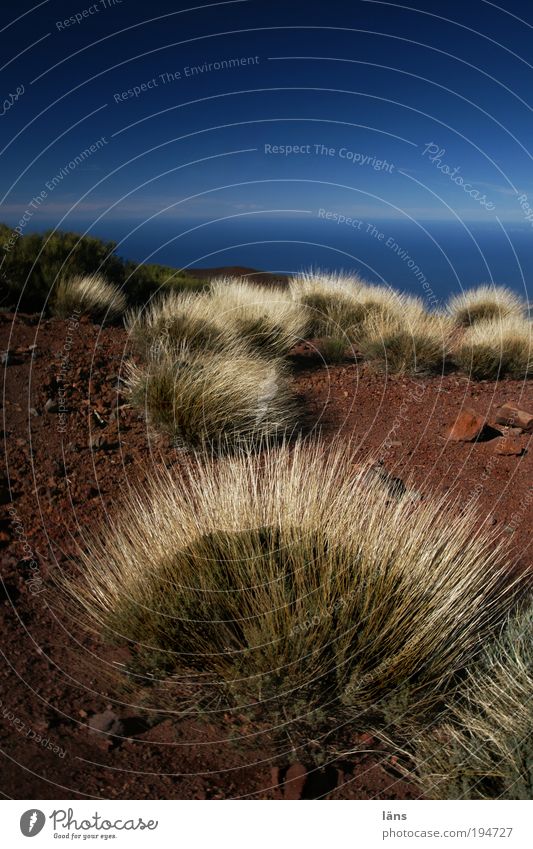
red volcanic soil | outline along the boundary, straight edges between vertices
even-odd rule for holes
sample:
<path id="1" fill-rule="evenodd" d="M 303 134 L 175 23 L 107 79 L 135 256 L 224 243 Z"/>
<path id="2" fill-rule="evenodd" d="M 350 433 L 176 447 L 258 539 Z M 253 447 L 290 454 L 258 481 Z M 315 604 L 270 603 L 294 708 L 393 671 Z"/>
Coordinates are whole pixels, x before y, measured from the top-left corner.
<path id="1" fill-rule="evenodd" d="M 125 405 L 120 378 L 127 349 L 127 335 L 121 327 L 100 327 L 84 320 L 73 330 L 67 321 L 0 314 L 0 350 L 4 352 L 3 434 L 5 441 L 5 476 L 0 480 L 2 576 L 2 622 L 0 714 L 3 795 L 14 798 L 307 798 L 311 797 L 403 799 L 419 797 L 419 790 L 397 772 L 394 755 L 363 733 L 348 739 L 349 757 L 304 774 L 297 751 L 282 752 L 264 726 L 236 713 L 203 717 L 149 716 L 133 700 L 117 699 L 107 674 L 121 654 L 80 628 L 56 601 L 49 577 L 54 569 L 68 570 L 76 541 L 113 511 L 128 484 L 142 479 L 154 464 L 172 466 L 181 461 L 168 440 L 148 434 L 142 417 Z M 361 460 L 371 456 L 422 494 L 434 489 L 457 495 L 463 503 L 474 498 L 487 521 L 509 537 L 522 563 L 530 563 L 531 486 L 533 463 L 529 434 L 513 434 L 509 440 L 487 427 L 477 442 L 450 442 L 446 434 L 466 406 L 493 422 L 496 409 L 507 401 L 533 412 L 533 384 L 510 381 L 474 383 L 454 373 L 441 378 L 417 379 L 379 375 L 352 360 L 329 368 L 322 365 L 308 345 L 293 354 L 293 383 L 304 407 L 326 439 L 338 432 L 358 443 Z M 68 412 L 63 420 L 53 406 L 63 385 Z M 518 454 L 500 454 L 511 446 Z"/>

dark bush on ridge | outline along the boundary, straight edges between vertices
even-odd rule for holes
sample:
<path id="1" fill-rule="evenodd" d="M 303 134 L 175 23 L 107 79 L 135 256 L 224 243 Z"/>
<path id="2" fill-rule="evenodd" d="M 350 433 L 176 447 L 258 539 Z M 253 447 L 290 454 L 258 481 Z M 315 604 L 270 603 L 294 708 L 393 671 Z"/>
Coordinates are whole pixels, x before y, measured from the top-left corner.
<path id="1" fill-rule="evenodd" d="M 47 309 L 52 290 L 59 280 L 79 275 L 83 276 L 99 273 L 111 283 L 122 289 L 130 305 L 142 304 L 163 287 L 175 289 L 197 290 L 204 287 L 205 283 L 178 270 L 155 264 L 139 265 L 131 261 L 124 260 L 115 254 L 116 242 L 103 240 L 90 236 L 61 231 L 47 231 L 41 234 L 19 235 L 13 228 L 0 223 L 0 276 L 2 295 L 0 304 L 3 308 L 16 306 L 25 311 L 39 311 Z"/>

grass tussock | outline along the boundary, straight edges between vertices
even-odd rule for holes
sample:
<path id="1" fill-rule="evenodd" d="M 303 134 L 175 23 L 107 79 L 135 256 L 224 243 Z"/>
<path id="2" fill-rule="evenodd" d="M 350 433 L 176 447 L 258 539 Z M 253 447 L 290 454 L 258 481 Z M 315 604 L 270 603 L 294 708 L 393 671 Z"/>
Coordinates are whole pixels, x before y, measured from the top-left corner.
<path id="1" fill-rule="evenodd" d="M 503 319 L 521 319 L 526 315 L 526 304 L 518 295 L 506 287 L 491 285 L 483 285 L 474 289 L 468 290 L 452 297 L 448 304 L 448 312 L 456 325 L 466 327 L 490 320 Z"/>
<path id="2" fill-rule="evenodd" d="M 145 412 L 147 420 L 155 429 L 171 435 L 181 446 L 204 447 L 213 446 L 221 448 L 253 440 L 263 440 L 283 434 L 295 425 L 295 407 L 285 380 L 284 369 L 278 361 L 270 362 L 237 348 L 217 354 L 191 349 L 186 346 L 176 349 L 163 344 L 153 350 L 142 365 L 130 363 L 128 369 L 128 388 L 131 404 Z"/>
<path id="3" fill-rule="evenodd" d="M 318 353 L 325 364 L 336 364 L 344 362 L 349 350 L 346 337 L 342 336 L 328 336 L 317 341 L 316 348 Z"/>
<path id="4" fill-rule="evenodd" d="M 68 590 L 86 619 L 118 643 L 127 643 L 135 656 L 136 668 L 160 675 L 196 671 L 200 699 L 202 682 L 241 704 L 260 703 L 264 712 L 280 701 L 288 715 L 324 709 L 330 718 L 337 708 L 355 719 L 360 710 L 408 683 L 418 703 L 431 704 L 478 650 L 479 643 L 501 623 L 514 599 L 504 549 L 478 527 L 473 513 L 458 514 L 454 506 L 437 497 L 414 505 L 409 498 L 394 498 L 378 480 L 354 471 L 352 449 L 339 443 L 326 453 L 321 445 L 297 442 L 293 449 L 272 446 L 260 456 L 248 451 L 221 460 L 193 461 L 179 480 L 157 476 L 144 491 L 131 495 L 115 521 L 89 542 L 81 555 L 80 578 Z"/>
<path id="5" fill-rule="evenodd" d="M 222 278 L 212 282 L 210 295 L 211 305 L 222 323 L 228 327 L 254 351 L 265 356 L 285 356 L 290 350 L 306 333 L 306 316 L 300 305 L 294 302 L 287 291 L 273 286 L 260 286 L 233 278 Z"/>
<path id="6" fill-rule="evenodd" d="M 359 325 L 366 311 L 358 297 L 366 286 L 358 277 L 340 273 L 336 274 L 310 270 L 292 278 L 289 287 L 293 300 L 306 310 L 308 332 L 310 336 L 317 338 L 345 335 L 347 343 L 353 327 Z"/>
<path id="7" fill-rule="evenodd" d="M 97 319 L 113 319 L 124 312 L 126 308 L 126 298 L 118 287 L 108 282 L 102 275 L 96 274 L 80 275 L 62 279 L 56 287 L 52 303 L 52 311 L 54 315 L 63 318 L 67 318 L 77 311 Z"/>
<path id="8" fill-rule="evenodd" d="M 151 349 L 160 345 L 177 350 L 185 344 L 190 350 L 199 350 L 215 352 L 227 351 L 236 345 L 238 341 L 236 333 L 223 321 L 217 312 L 208 294 L 172 293 L 153 301 L 144 310 L 127 312 L 125 324 L 131 340 L 136 351 L 144 356 L 148 355 Z"/>
<path id="9" fill-rule="evenodd" d="M 435 732 L 424 735 L 418 740 L 415 751 L 416 771 L 427 796 L 444 799 L 531 799 L 533 795 L 533 606 L 514 617 L 502 635 L 487 647 L 480 661 L 470 672 L 455 704 L 449 722 Z"/>
<path id="10" fill-rule="evenodd" d="M 437 373 L 442 372 L 446 364 L 449 351 L 451 328 L 450 320 L 444 315 L 426 312 L 420 303 L 413 299 L 405 299 L 403 311 L 393 314 L 375 314 L 366 319 L 356 339 L 356 346 L 360 353 L 375 367 L 389 373 Z"/>
<path id="11" fill-rule="evenodd" d="M 512 317 L 503 320 L 495 319 L 481 321 L 468 328 L 457 343 L 453 352 L 453 358 L 460 369 L 473 378 L 494 380 L 502 377 L 525 378 L 530 374 L 532 366 L 532 345 L 531 322 L 525 319 Z"/>

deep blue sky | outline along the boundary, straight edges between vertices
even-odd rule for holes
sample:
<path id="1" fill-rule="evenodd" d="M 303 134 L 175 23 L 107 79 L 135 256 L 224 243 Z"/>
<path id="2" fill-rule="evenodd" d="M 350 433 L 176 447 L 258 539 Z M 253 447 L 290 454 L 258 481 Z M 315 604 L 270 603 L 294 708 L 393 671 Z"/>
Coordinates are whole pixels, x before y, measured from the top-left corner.
<path id="1" fill-rule="evenodd" d="M 2 90 L 5 98 L 25 89 L 0 118 L 2 207 L 0 219 L 14 225 L 27 210 L 25 232 L 55 225 L 113 235 L 118 224 L 131 228 L 155 214 L 162 231 L 234 215 L 264 222 L 287 219 L 287 234 L 295 221 L 317 220 L 319 208 L 367 221 L 395 218 L 422 223 L 439 219 L 502 224 L 507 228 L 528 229 L 523 194 L 533 209 L 533 172 L 530 145 L 533 134 L 533 9 L 530 3 L 508 0 L 502 6 L 481 0 L 442 3 L 412 0 L 413 5 L 369 0 L 319 3 L 255 0 L 194 6 L 163 1 L 110 0 L 27 3 L 2 9 Z M 423 152 L 429 143 L 441 150 L 440 163 L 455 171 L 484 201 L 471 197 Z M 185 68 L 243 57 L 249 64 L 187 77 Z M 287 156 L 265 152 L 265 145 L 302 145 L 305 152 Z M 101 147 L 76 168 L 68 165 L 75 156 L 102 137 Z M 124 91 L 154 81 L 145 92 L 117 101 Z M 61 183 L 51 190 L 45 184 L 65 169 Z M 182 78 L 163 83 L 160 75 L 178 72 Z M 334 150 L 331 155 L 316 154 L 315 144 Z M 86 10 L 80 23 L 60 23 Z M 42 192 L 46 193 L 38 208 L 30 202 Z M 346 152 L 365 164 L 353 164 Z M 370 163 L 386 161 L 377 171 Z"/>

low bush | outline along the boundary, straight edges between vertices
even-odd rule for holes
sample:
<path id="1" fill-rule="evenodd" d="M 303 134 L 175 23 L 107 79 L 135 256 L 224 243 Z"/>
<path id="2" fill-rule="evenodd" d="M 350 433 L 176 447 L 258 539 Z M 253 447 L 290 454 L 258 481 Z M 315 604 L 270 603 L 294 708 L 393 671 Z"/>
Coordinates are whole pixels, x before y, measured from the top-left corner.
<path id="1" fill-rule="evenodd" d="M 122 314 L 126 307 L 126 298 L 117 286 L 109 283 L 102 275 L 96 274 L 82 276 L 76 276 L 66 279 L 62 279 L 54 290 L 51 307 L 53 314 L 62 318 L 67 318 L 77 311 L 98 320 L 110 320 Z"/>
<path id="2" fill-rule="evenodd" d="M 511 317 L 506 319 L 495 319 L 480 321 L 468 328 L 457 342 L 453 351 L 453 358 L 460 369 L 473 378 L 494 380 L 502 377 L 525 378 L 530 374 L 532 365 L 532 348 L 531 321 L 524 319 Z"/>
<path id="3" fill-rule="evenodd" d="M 285 381 L 284 369 L 277 361 L 269 362 L 240 348 L 214 354 L 204 351 L 192 350 L 185 345 L 178 349 L 168 348 L 162 343 L 151 351 L 143 365 L 129 364 L 127 380 L 131 404 L 145 412 L 148 421 L 155 429 L 172 435 L 179 445 L 202 448 L 213 447 L 221 450 L 247 441 L 264 440 L 282 435 L 295 424 L 295 407 Z"/>
<path id="4" fill-rule="evenodd" d="M 492 285 L 483 285 L 474 289 L 468 290 L 452 297 L 449 301 L 447 309 L 455 324 L 461 326 L 467 326 L 474 325 L 478 322 L 496 319 L 523 318 L 526 314 L 526 304 L 517 294 L 505 287 Z"/>
<path id="5" fill-rule="evenodd" d="M 155 264 L 139 264 L 121 259 L 116 253 L 117 242 L 101 240 L 92 236 L 62 231 L 50 231 L 25 235 L 4 224 L 0 224 L 0 278 L 2 282 L 2 307 L 17 307 L 27 311 L 40 311 L 48 308 L 53 291 L 59 280 L 77 276 L 82 277 L 98 274 L 123 291 L 130 305 L 144 304 L 152 297 L 162 291 L 197 291 L 206 288 L 206 283 L 195 278 L 193 274 Z"/>
<path id="6" fill-rule="evenodd" d="M 213 308 L 221 321 L 247 343 L 251 349 L 265 356 L 285 356 L 290 350 L 306 333 L 306 316 L 300 305 L 294 302 L 287 291 L 273 286 L 266 287 L 253 284 L 234 278 L 220 278 L 211 283 L 211 299 Z"/>
<path id="7" fill-rule="evenodd" d="M 304 308 L 307 314 L 307 327 L 309 335 L 316 338 L 332 337 L 345 335 L 347 344 L 353 328 L 359 325 L 367 312 L 359 297 L 366 285 L 357 277 L 341 273 L 337 274 L 317 271 L 309 271 L 292 278 L 289 287 L 293 300 Z"/>
<path id="8" fill-rule="evenodd" d="M 343 362 L 346 358 L 348 350 L 348 343 L 346 337 L 342 336 L 329 336 L 318 340 L 316 344 L 317 351 L 325 364 L 337 364 Z"/>
<path id="9" fill-rule="evenodd" d="M 379 369 L 391 373 L 434 373 L 443 372 L 449 352 L 451 328 L 449 318 L 440 314 L 427 312 L 415 301 L 406 300 L 402 311 L 395 314 L 371 314 L 364 322 L 355 340 L 355 346 L 367 361 Z"/>
<path id="10" fill-rule="evenodd" d="M 236 331 L 222 319 L 220 315 L 214 308 L 213 302 L 207 294 L 194 295 L 190 294 L 171 293 L 153 300 L 145 307 L 139 310 L 130 310 L 126 316 L 126 326 L 131 340 L 137 352 L 146 357 L 152 347 L 161 343 L 166 347 L 177 349 L 185 344 L 189 350 L 202 350 L 220 352 L 233 348 L 237 343 L 238 339 Z"/>
<path id="11" fill-rule="evenodd" d="M 433 798 L 456 799 L 531 799 L 533 795 L 533 607 L 529 606 L 514 617 L 501 636 L 490 643 L 479 661 L 471 670 L 455 701 L 447 724 L 430 733 L 423 734 L 416 742 L 415 751 L 416 772 L 426 795 Z"/>
<path id="12" fill-rule="evenodd" d="M 480 642 L 501 625 L 514 599 L 504 547 L 477 524 L 473 512 L 458 513 L 457 506 L 434 496 L 415 504 L 409 498 L 395 497 L 377 478 L 355 471 L 351 446 L 337 444 L 327 453 L 322 445 L 298 441 L 294 446 L 271 447 L 260 455 L 247 450 L 218 460 L 192 457 L 180 477 L 157 476 L 144 491 L 131 494 L 116 519 L 89 542 L 80 556 L 80 578 L 68 590 L 91 629 L 96 625 L 112 640 L 130 645 L 135 669 L 158 675 L 193 674 L 199 699 L 215 690 L 219 700 L 261 706 L 263 719 L 281 703 L 287 722 L 304 705 L 304 714 L 323 710 L 330 719 L 338 710 L 355 722 L 359 711 L 408 684 L 421 710 L 442 699 L 454 677 L 476 655 Z"/>

